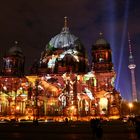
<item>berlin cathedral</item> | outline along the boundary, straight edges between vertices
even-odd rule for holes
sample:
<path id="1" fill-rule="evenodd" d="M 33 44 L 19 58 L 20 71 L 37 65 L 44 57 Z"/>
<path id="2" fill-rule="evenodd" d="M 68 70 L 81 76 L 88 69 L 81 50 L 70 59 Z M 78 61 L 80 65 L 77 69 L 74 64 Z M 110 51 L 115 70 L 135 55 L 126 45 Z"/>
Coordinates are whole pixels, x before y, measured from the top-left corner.
<path id="1" fill-rule="evenodd" d="M 24 73 L 24 68 L 25 58 L 23 53 L 18 43 L 16 41 L 14 46 L 9 49 L 6 54 L 1 61 L 2 61 L 2 65 L 0 79 L 0 116 L 5 117 L 14 117 L 30 119 L 47 117 L 55 117 L 60 118 L 66 116 L 72 118 L 79 118 L 92 116 L 93 117 L 106 116 L 104 117 L 116 116 L 120 116 L 120 108 L 121 96 L 119 92 L 115 89 L 114 84 L 116 74 L 113 68 L 112 57 L 112 53 L 109 42 L 103 38 L 102 32 L 92 46 L 91 50 L 92 56 L 92 64 L 89 64 L 88 58 L 84 47 L 79 38 L 72 34 L 71 33 L 67 25 L 67 20 L 65 17 L 64 26 L 60 33 L 53 37 L 51 39 L 45 47 L 43 52 L 40 52 L 40 58 L 37 62 L 33 64 L 30 70 L 30 74 L 26 75 Z"/>

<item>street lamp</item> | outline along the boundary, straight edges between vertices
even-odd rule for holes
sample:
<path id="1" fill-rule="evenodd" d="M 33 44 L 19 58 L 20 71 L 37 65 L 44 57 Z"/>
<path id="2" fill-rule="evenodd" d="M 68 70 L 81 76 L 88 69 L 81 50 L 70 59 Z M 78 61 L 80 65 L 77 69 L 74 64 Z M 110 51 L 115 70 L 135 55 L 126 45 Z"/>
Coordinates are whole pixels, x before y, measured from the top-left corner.
<path id="1" fill-rule="evenodd" d="M 130 114 L 129 115 L 131 116 L 132 109 L 133 107 L 133 103 L 129 103 L 129 105 L 128 103 L 129 109 L 130 113 L 129 111 Z"/>

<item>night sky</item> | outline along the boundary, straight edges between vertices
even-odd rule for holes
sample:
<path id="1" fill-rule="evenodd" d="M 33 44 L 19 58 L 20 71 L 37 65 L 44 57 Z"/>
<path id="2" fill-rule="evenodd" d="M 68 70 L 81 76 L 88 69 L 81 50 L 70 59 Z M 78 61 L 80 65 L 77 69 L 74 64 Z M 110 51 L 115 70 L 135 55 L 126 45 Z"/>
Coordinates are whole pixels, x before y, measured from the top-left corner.
<path id="1" fill-rule="evenodd" d="M 130 35 L 133 54 L 135 61 L 136 67 L 135 71 L 136 76 L 137 92 L 140 98 L 140 67 L 139 62 L 140 56 L 139 51 L 140 53 L 140 0 L 5 0 L 1 2 L 0 7 L 0 57 L 2 57 L 10 47 L 14 45 L 14 41 L 17 40 L 23 51 L 25 55 L 26 61 L 25 70 L 26 68 L 26 74 L 28 73 L 31 66 L 35 60 L 39 58 L 41 53 L 45 48 L 50 39 L 60 32 L 64 24 L 64 16 L 68 16 L 68 24 L 70 28 L 71 33 L 80 38 L 86 49 L 89 55 L 89 59 L 91 59 L 90 51 L 92 44 L 94 44 L 99 35 L 99 31 L 103 33 L 105 38 L 110 43 L 112 51 L 112 56 L 115 70 L 117 75 L 116 84 L 116 88 L 120 91 L 123 98 L 130 100 L 131 98 L 131 76 L 128 67 L 129 60 L 128 59 L 129 55 L 127 34 L 129 30 Z"/>

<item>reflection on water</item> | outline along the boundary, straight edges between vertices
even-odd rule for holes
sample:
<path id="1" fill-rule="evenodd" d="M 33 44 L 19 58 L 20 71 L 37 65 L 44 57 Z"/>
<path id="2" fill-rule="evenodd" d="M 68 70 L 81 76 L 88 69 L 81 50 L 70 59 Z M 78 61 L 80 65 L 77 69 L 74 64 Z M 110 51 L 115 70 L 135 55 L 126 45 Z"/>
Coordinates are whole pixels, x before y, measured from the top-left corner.
<path id="1" fill-rule="evenodd" d="M 6 133 L 0 134 L 0 140 L 18 140 L 16 139 L 21 140 L 30 140 L 28 139 L 41 140 L 43 139 L 48 140 L 60 140 L 58 139 L 65 140 L 91 140 L 92 138 L 93 137 L 89 134 L 71 134 L 63 133 L 65 134 L 59 133 L 61 134 L 57 133 L 58 134 L 52 133 L 53 134 L 47 133 L 19 133 L 16 132 L 12 133 Z"/>
<path id="2" fill-rule="evenodd" d="M 10 124 L 0 124 L 0 140 L 95 140 L 93 137 L 90 125 L 89 123 L 85 123 L 81 122 L 83 123 L 76 123 L 67 125 L 59 123 L 54 123 L 40 124 L 39 126 L 35 126 L 31 124 L 23 124 L 15 126 L 14 124 L 14 126 Z M 105 122 L 105 123 L 103 126 L 103 140 L 136 140 L 136 135 L 133 127 L 131 131 L 130 131 L 129 127 L 125 124 L 124 126 L 124 123 L 118 123 Z"/>
<path id="3" fill-rule="evenodd" d="M 47 140 L 94 140 L 94 139 L 91 133 L 70 133 L 72 134 L 68 133 L 43 133 L 45 132 L 41 133 L 42 132 L 37 133 L 33 133 L 27 132 L 29 133 L 25 132 L 27 133 L 21 132 L 23 133 L 14 132 L 12 133 L 6 132 L 4 133 L 0 133 L 0 140 L 33 140 L 31 139 L 36 140 L 44 140 L 42 139 Z M 127 133 L 128 134 L 124 133 L 106 133 L 105 135 L 104 133 L 103 140 L 122 140 L 120 139 L 127 140 L 137 140 L 136 136 L 135 134 L 131 134 L 131 135 Z"/>
<path id="4" fill-rule="evenodd" d="M 21 138 L 22 136 L 22 134 L 20 133 L 15 132 L 10 135 L 14 138 Z"/>
<path id="5" fill-rule="evenodd" d="M 129 138 L 133 140 L 137 140 L 137 136 L 136 133 L 132 132 L 129 133 Z"/>

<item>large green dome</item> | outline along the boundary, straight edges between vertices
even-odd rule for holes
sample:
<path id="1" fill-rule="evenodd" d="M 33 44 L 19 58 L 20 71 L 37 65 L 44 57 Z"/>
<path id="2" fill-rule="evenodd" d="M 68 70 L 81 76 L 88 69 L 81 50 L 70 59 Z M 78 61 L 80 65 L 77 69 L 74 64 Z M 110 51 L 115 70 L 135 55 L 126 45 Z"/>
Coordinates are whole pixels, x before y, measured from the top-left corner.
<path id="1" fill-rule="evenodd" d="M 86 68 L 86 65 L 88 65 L 88 60 L 86 56 L 86 52 L 84 47 L 81 42 L 79 38 L 72 34 L 71 34 L 69 29 L 67 26 L 67 21 L 65 18 L 64 26 L 61 32 L 52 38 L 46 46 L 45 50 L 43 51 L 41 55 L 40 62 L 41 68 L 45 69 L 46 68 L 48 73 L 50 73 L 50 71 L 54 73 L 62 73 L 59 71 L 66 72 L 84 72 Z"/>
<path id="2" fill-rule="evenodd" d="M 79 38 L 72 34 L 71 33 L 68 27 L 67 26 L 67 21 L 65 21 L 64 27 L 63 27 L 61 32 L 52 38 L 51 39 L 47 45 L 46 46 L 46 51 L 48 52 L 52 51 L 54 52 L 56 50 L 73 50 L 78 51 L 81 55 L 81 53 L 84 54 L 85 54 L 85 49 L 81 42 Z M 48 53 L 47 55 L 49 55 Z"/>
<path id="3" fill-rule="evenodd" d="M 72 34 L 70 33 L 69 28 L 65 27 L 64 27 L 61 32 L 61 33 L 57 35 L 50 40 L 49 45 L 53 47 L 54 48 L 58 49 L 65 48 L 73 47 L 77 44 L 75 43 L 78 38 Z M 48 49 L 48 45 L 47 44 L 46 49 Z"/>

